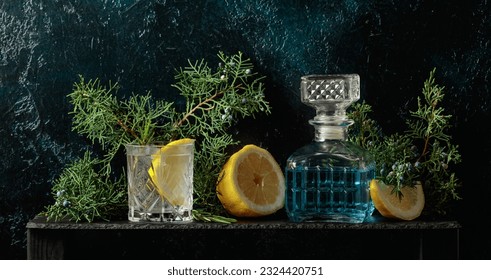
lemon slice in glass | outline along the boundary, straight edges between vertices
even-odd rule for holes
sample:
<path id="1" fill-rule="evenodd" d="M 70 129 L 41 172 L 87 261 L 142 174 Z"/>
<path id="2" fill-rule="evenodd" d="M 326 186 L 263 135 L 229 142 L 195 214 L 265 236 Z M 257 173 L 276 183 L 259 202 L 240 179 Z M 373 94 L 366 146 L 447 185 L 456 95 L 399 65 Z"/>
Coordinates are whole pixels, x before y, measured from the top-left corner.
<path id="1" fill-rule="evenodd" d="M 152 156 L 152 164 L 148 171 L 149 179 L 158 192 L 161 197 L 165 199 L 174 206 L 185 206 L 193 201 L 188 198 L 192 198 L 193 187 L 193 177 L 194 139 L 185 138 L 173 141 L 162 147 L 156 154 Z"/>

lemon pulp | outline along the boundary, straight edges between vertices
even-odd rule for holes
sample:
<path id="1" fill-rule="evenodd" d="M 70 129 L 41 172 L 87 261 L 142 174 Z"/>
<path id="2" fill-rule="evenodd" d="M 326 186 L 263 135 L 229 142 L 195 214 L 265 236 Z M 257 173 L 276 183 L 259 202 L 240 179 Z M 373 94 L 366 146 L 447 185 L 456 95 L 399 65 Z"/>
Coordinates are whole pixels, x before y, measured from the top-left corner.
<path id="1" fill-rule="evenodd" d="M 240 217 L 254 217 L 272 214 L 284 206 L 285 192 L 285 181 L 284 176 L 278 164 L 270 153 L 266 150 L 255 145 L 247 145 L 231 156 L 222 169 L 217 187 L 217 191 L 218 197 L 224 207 L 230 214 Z"/>

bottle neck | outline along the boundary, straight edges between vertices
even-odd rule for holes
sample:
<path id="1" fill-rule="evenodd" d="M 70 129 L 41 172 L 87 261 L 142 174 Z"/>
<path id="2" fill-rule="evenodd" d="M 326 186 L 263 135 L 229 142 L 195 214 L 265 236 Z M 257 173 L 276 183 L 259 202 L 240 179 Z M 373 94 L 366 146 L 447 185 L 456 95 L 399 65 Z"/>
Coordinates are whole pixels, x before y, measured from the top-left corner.
<path id="1" fill-rule="evenodd" d="M 348 128 L 353 122 L 352 120 L 348 119 L 335 118 L 325 119 L 320 120 L 315 118 L 309 121 L 309 123 L 314 126 L 315 130 L 315 136 L 314 140 L 317 142 L 323 142 L 327 140 L 337 140 L 346 141 L 348 137 Z"/>

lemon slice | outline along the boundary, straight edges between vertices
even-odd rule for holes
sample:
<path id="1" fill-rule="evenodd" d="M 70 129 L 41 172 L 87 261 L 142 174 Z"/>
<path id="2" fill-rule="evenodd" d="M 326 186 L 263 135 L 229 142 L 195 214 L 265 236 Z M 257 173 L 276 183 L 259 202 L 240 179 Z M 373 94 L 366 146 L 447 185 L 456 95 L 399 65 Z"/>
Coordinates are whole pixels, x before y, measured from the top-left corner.
<path id="1" fill-rule="evenodd" d="M 192 200 L 193 161 L 194 145 L 194 139 L 185 138 L 173 141 L 162 147 L 156 154 L 152 156 L 152 164 L 148 171 L 151 184 L 155 187 L 161 197 L 165 199 L 174 206 L 187 206 Z"/>
<path id="2" fill-rule="evenodd" d="M 222 169 L 217 186 L 217 191 L 218 197 L 227 212 L 238 217 L 255 217 L 268 215 L 273 213 L 280 209 L 284 206 L 285 192 L 285 181 L 284 176 L 278 164 L 270 153 L 266 150 L 254 145 L 246 145 L 240 150 L 232 155 L 228 160 Z"/>
<path id="3" fill-rule="evenodd" d="M 372 180 L 370 184 L 370 194 L 375 207 L 384 217 L 406 220 L 413 220 L 420 216 L 425 204 L 425 199 L 423 189 L 421 183 L 417 184 L 412 187 L 404 187 L 401 189 L 403 196 L 401 200 L 397 195 L 391 193 L 393 188 L 393 187 L 385 184 L 381 181 L 377 180 Z"/>

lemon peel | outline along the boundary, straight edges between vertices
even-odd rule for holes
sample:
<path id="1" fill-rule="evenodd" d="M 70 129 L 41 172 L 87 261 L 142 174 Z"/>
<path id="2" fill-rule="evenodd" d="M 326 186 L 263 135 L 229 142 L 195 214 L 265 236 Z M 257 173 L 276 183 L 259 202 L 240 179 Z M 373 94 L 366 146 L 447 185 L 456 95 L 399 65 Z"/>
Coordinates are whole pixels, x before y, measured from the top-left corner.
<path id="1" fill-rule="evenodd" d="M 257 217 L 272 214 L 284 207 L 285 191 L 285 179 L 283 173 L 278 164 L 270 153 L 266 150 L 255 145 L 251 144 L 245 146 L 240 150 L 232 155 L 225 164 L 222 169 L 217 186 L 217 191 L 218 197 L 226 211 L 230 214 L 239 217 Z"/>

